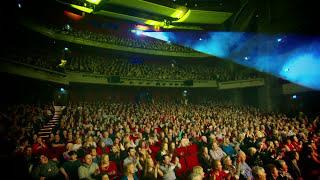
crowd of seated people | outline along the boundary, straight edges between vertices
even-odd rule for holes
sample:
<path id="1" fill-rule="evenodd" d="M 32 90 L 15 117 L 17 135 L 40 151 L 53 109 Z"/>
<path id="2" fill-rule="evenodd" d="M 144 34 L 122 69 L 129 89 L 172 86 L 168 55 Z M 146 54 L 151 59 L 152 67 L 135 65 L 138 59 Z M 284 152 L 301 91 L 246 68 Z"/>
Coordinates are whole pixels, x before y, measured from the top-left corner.
<path id="1" fill-rule="evenodd" d="M 213 80 L 222 81 L 243 80 L 256 78 L 260 76 L 258 72 L 251 70 L 247 70 L 244 68 L 236 67 L 238 68 L 236 72 L 231 70 L 227 65 L 219 64 L 212 62 L 195 62 L 197 63 L 173 62 L 170 60 L 157 61 L 147 60 L 142 60 L 138 63 L 133 63 L 129 58 L 114 56 L 72 56 L 68 57 L 66 65 L 64 69 L 68 71 L 75 72 L 89 73 L 109 76 L 112 75 L 119 75 L 120 77 L 124 77 L 144 79 L 177 80 L 186 80 L 190 79 L 195 80 Z M 51 70 L 57 70 L 60 58 L 59 55 L 27 54 L 29 55 L 10 54 L 5 59 L 16 62 L 30 65 Z"/>
<path id="2" fill-rule="evenodd" d="M 177 45 L 172 44 L 161 40 L 156 39 L 141 35 L 139 36 L 135 34 L 130 31 L 126 32 L 113 31 L 101 32 L 95 32 L 87 30 L 81 29 L 75 29 L 69 30 L 62 28 L 51 26 L 50 29 L 58 33 L 64 34 L 73 37 L 90 40 L 96 41 L 96 42 L 112 44 L 122 46 L 128 47 L 148 49 L 166 51 L 176 52 L 180 52 L 195 53 L 193 49 Z"/>
<path id="3" fill-rule="evenodd" d="M 69 104 L 64 112 L 59 127 L 55 128 L 48 139 L 43 139 L 35 134 L 15 134 L 15 138 L 19 140 L 16 153 L 22 155 L 28 165 L 27 167 L 31 176 L 35 179 L 165 179 L 257 179 L 316 179 L 319 175 L 320 164 L 319 149 L 319 116 L 312 120 L 303 114 L 293 118 L 279 113 L 264 113 L 253 107 L 239 106 L 208 101 L 203 103 L 183 105 L 177 103 L 160 101 L 146 104 L 102 102 Z M 21 127 L 25 124 L 18 123 Z M 23 120 L 18 117 L 17 121 Z"/>
<path id="4" fill-rule="evenodd" d="M 237 71 L 237 73 L 232 72 L 232 70 L 226 66 L 206 62 L 202 63 L 174 63 L 170 61 L 164 61 L 160 63 L 152 63 L 152 61 L 146 61 L 138 63 L 132 63 L 128 58 L 113 57 L 91 56 L 76 56 L 71 58 L 70 62 L 67 66 L 67 69 L 72 71 L 94 73 L 104 75 L 118 75 L 122 77 L 131 77 L 147 79 L 178 80 L 184 80 L 188 79 L 199 80 L 216 80 L 221 81 L 240 80 L 254 78 L 258 78 L 258 73 L 254 73 L 253 71 Z"/>

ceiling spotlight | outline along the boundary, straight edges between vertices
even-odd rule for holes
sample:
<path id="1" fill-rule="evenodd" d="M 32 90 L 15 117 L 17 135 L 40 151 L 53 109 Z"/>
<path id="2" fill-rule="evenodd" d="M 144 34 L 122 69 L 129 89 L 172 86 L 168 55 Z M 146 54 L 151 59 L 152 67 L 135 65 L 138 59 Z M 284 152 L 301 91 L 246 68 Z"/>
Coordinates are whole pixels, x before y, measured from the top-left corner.
<path id="1" fill-rule="evenodd" d="M 66 90 L 64 88 L 60 88 L 60 91 L 63 92 Z"/>
<path id="2" fill-rule="evenodd" d="M 202 39 L 203 38 L 199 38 L 200 42 Z"/>
<path id="3" fill-rule="evenodd" d="M 70 50 L 66 47 L 63 49 L 66 51 Z"/>
<path id="4" fill-rule="evenodd" d="M 282 40 L 283 39 L 279 38 L 278 37 L 277 42 L 281 42 Z"/>
<path id="5" fill-rule="evenodd" d="M 18 7 L 21 8 L 22 7 L 20 3 L 18 3 Z"/>
<path id="6" fill-rule="evenodd" d="M 245 55 L 244 60 L 248 60 L 250 58 L 246 56 Z"/>

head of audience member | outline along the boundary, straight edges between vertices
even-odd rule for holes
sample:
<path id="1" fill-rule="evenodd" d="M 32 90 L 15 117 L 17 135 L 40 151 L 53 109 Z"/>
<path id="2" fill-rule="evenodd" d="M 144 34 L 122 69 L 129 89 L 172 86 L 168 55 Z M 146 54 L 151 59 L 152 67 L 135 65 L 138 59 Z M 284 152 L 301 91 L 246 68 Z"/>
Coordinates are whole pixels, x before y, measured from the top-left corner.
<path id="1" fill-rule="evenodd" d="M 93 161 L 91 154 L 86 154 L 84 158 L 84 163 L 88 165 L 91 165 Z"/>
<path id="2" fill-rule="evenodd" d="M 205 176 L 205 174 L 202 167 L 200 166 L 194 166 L 192 170 L 192 172 L 190 176 L 190 179 L 193 180 L 202 180 Z"/>
<path id="3" fill-rule="evenodd" d="M 246 154 L 242 151 L 241 151 L 238 153 L 237 160 L 239 163 L 244 163 L 246 160 Z"/>
<path id="4" fill-rule="evenodd" d="M 279 173 L 277 167 L 273 164 L 268 164 L 266 167 L 266 173 L 268 177 L 273 177 L 273 179 L 278 179 Z"/>
<path id="5" fill-rule="evenodd" d="M 163 164 L 165 165 L 169 165 L 171 161 L 171 159 L 170 155 L 167 154 L 163 155 L 162 159 L 163 157 Z"/>
<path id="6" fill-rule="evenodd" d="M 254 166 L 252 169 L 252 174 L 255 180 L 266 180 L 266 174 L 264 168 L 263 168 L 259 166 Z"/>
<path id="7" fill-rule="evenodd" d="M 42 154 L 41 156 L 40 154 L 40 164 L 47 164 L 48 162 L 49 161 L 47 156 Z"/>
<path id="8" fill-rule="evenodd" d="M 128 155 L 129 157 L 134 158 L 136 157 L 136 152 L 135 148 L 131 147 L 129 147 L 128 151 Z"/>
<path id="9" fill-rule="evenodd" d="M 213 171 L 218 172 L 222 171 L 223 169 L 222 170 L 222 165 L 220 161 L 221 160 L 214 160 L 212 166 Z"/>
<path id="10" fill-rule="evenodd" d="M 125 167 L 125 174 L 126 176 L 130 176 L 134 175 L 135 171 L 135 165 L 132 163 L 128 163 Z"/>
<path id="11" fill-rule="evenodd" d="M 67 154 L 70 156 L 70 160 L 75 161 L 73 160 L 77 160 L 77 152 L 75 151 L 71 151 Z"/>

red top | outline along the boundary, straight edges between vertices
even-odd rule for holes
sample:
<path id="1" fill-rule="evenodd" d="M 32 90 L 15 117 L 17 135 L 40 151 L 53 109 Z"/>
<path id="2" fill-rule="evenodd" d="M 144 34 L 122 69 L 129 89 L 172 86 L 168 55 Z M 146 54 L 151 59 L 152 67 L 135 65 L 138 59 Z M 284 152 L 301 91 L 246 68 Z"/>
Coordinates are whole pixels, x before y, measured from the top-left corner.
<path id="1" fill-rule="evenodd" d="M 110 153 L 110 147 L 107 146 L 103 148 L 101 147 L 97 147 L 96 150 L 98 155 L 101 156 L 104 154 L 106 154 Z"/>
<path id="2" fill-rule="evenodd" d="M 35 143 L 34 145 L 33 143 L 32 149 L 33 153 L 37 155 L 40 154 L 47 153 L 48 148 L 47 148 L 46 144 L 45 147 L 42 147 L 41 144 L 37 143 Z"/>
<path id="3" fill-rule="evenodd" d="M 118 177 L 118 172 L 116 164 L 112 161 L 109 161 L 109 166 L 105 167 L 100 166 L 100 170 L 101 174 L 107 174 L 109 178 L 110 179 L 114 179 L 117 175 Z"/>
<path id="4" fill-rule="evenodd" d="M 286 146 L 290 149 L 288 150 L 293 151 L 295 148 L 293 144 L 291 142 L 290 144 L 286 144 Z"/>
<path id="5" fill-rule="evenodd" d="M 216 175 L 213 171 L 210 173 L 210 177 L 216 177 L 213 179 L 218 180 L 223 180 L 227 179 L 228 175 L 228 174 L 223 171 L 219 171 L 218 175 L 217 173 Z"/>

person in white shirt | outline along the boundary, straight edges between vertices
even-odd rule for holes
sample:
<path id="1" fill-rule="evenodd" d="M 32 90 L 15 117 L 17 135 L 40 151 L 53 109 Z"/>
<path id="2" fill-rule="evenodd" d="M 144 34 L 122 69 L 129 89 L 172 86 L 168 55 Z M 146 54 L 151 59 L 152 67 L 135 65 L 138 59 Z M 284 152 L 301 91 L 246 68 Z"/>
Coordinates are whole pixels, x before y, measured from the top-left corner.
<path id="1" fill-rule="evenodd" d="M 217 144 L 215 141 L 212 145 L 212 149 L 210 151 L 210 156 L 215 160 L 220 160 L 227 155 Z"/>

